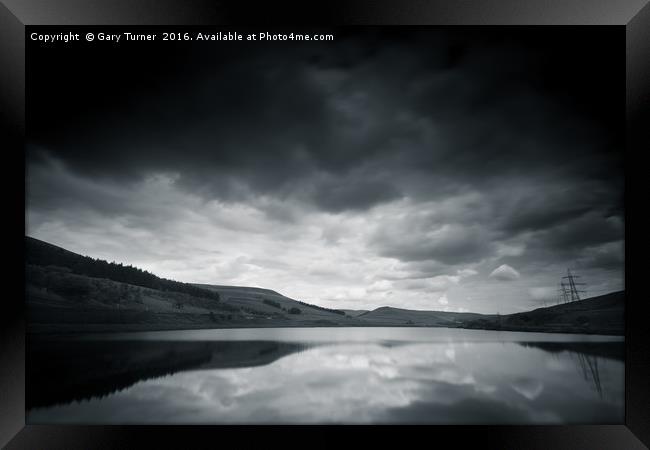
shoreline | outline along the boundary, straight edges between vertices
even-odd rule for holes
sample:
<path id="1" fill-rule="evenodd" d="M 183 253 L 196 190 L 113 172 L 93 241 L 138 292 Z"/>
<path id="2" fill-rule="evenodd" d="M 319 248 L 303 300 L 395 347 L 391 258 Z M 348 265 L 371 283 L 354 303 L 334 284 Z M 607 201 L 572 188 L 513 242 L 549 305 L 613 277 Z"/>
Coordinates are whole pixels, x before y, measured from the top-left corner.
<path id="1" fill-rule="evenodd" d="M 534 328 L 525 329 L 510 327 L 497 329 L 493 328 L 455 327 L 446 327 L 426 325 L 371 324 L 350 324 L 346 325 L 308 324 L 289 323 L 281 325 L 273 324 L 232 324 L 227 326 L 207 327 L 203 325 L 178 327 L 153 324 L 141 325 L 143 324 L 89 324 L 81 327 L 64 324 L 32 324 L 27 326 L 26 335 L 33 337 L 60 337 L 68 335 L 137 332 L 178 331 L 212 330 L 231 329 L 293 328 L 435 328 L 458 329 L 474 331 L 496 331 L 530 333 L 565 334 L 588 335 L 599 335 L 625 338 L 625 333 L 621 333 L 610 330 L 583 330 L 555 328 L 548 328 L 544 329 Z"/>

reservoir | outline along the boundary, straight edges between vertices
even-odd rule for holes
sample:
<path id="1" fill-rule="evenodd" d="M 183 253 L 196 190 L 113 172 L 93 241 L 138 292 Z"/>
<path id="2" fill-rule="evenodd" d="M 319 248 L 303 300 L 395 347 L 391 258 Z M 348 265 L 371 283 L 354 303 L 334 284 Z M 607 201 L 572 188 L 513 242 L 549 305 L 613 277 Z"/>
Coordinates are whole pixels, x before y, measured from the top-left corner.
<path id="1" fill-rule="evenodd" d="M 408 327 L 331 328 L 265 328 L 112 333 L 52 338 L 29 336 L 27 346 L 27 424 L 455 424 L 621 424 L 624 420 L 624 337 L 607 336 Z"/>

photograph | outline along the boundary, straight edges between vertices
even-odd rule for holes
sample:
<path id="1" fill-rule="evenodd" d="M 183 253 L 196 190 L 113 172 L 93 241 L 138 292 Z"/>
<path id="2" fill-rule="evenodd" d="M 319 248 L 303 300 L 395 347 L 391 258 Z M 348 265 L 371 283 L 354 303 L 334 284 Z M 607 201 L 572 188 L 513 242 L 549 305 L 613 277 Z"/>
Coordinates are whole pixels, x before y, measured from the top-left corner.
<path id="1" fill-rule="evenodd" d="M 26 27 L 25 132 L 25 420 L 28 425 L 622 425 L 626 424 L 625 218 L 626 74 L 625 27 L 441 26 L 264 26 L 122 27 Z"/>

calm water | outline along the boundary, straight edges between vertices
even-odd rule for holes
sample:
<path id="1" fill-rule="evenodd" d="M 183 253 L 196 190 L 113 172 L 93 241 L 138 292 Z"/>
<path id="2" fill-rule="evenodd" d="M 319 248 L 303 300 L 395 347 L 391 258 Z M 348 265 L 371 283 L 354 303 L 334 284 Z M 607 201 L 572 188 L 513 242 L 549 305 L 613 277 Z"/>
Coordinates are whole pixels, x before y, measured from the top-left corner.
<path id="1" fill-rule="evenodd" d="M 354 423 L 529 424 L 622 423 L 624 419 L 624 382 L 623 339 L 616 337 L 487 331 L 433 328 L 291 328 L 283 329 L 248 329 L 123 333 L 47 342 L 28 342 L 27 423 L 141 424 L 148 423 Z"/>

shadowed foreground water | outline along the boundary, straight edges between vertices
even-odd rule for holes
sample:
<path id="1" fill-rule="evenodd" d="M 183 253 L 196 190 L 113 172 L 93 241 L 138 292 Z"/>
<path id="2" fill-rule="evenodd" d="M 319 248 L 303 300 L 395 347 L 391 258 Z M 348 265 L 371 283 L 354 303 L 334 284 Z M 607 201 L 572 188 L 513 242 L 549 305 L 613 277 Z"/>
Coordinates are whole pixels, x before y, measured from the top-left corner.
<path id="1" fill-rule="evenodd" d="M 181 331 L 112 334 L 46 341 L 31 339 L 28 343 L 27 423 L 132 424 L 215 423 L 434 423 L 447 424 L 605 424 L 624 423 L 624 371 L 622 338 L 614 337 L 485 331 L 435 328 L 296 328 Z"/>

